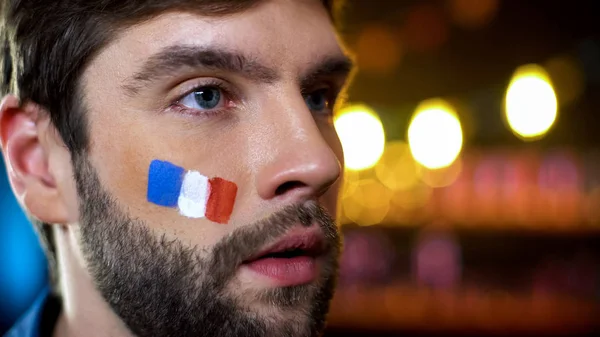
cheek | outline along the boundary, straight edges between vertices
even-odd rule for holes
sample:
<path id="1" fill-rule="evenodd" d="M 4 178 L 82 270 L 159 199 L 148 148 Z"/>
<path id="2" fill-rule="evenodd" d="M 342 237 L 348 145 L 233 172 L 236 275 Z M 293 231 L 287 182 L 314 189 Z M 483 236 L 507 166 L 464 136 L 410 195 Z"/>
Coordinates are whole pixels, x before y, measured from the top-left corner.
<path id="1" fill-rule="evenodd" d="M 162 211 L 157 207 L 152 207 L 147 200 L 148 180 L 149 164 L 155 156 L 149 151 L 144 151 L 143 147 L 137 148 L 133 146 L 132 142 L 128 142 L 128 144 L 124 144 L 117 149 L 109 149 L 103 150 L 97 149 L 95 156 L 91 158 L 96 169 L 103 187 L 115 200 L 123 210 L 127 212 L 130 216 L 137 217 L 145 221 L 151 219 L 162 222 L 168 222 L 170 217 L 169 214 Z"/>
<path id="2" fill-rule="evenodd" d="M 231 155 L 237 153 L 231 145 L 240 143 L 228 137 L 226 132 L 218 132 L 190 123 L 184 123 L 172 116 L 160 116 L 135 120 L 130 113 L 120 117 L 114 115 L 111 119 L 112 124 L 119 123 L 117 128 L 130 130 L 119 137 L 115 137 L 110 133 L 102 132 L 101 124 L 110 125 L 106 118 L 99 118 L 93 126 L 94 145 L 92 149 L 92 158 L 103 186 L 130 216 L 141 219 L 149 226 L 170 236 L 197 238 L 202 241 L 193 244 L 210 244 L 218 238 L 226 234 L 230 216 L 235 212 L 238 202 L 236 181 L 240 181 L 239 173 L 230 168 L 242 166 L 242 160 Z M 196 189 L 188 190 L 183 189 L 184 177 L 188 172 L 197 172 L 191 178 L 200 175 L 206 180 L 205 195 L 200 195 Z M 170 163 L 178 168 L 177 177 L 152 174 L 152 163 L 158 162 Z M 181 209 L 178 198 L 182 192 L 186 192 L 187 208 Z M 207 145 L 213 143 L 225 144 L 217 149 Z M 199 184 L 191 179 L 193 187 Z M 165 195 L 165 190 L 173 195 Z M 204 208 L 200 203 L 204 200 Z M 143 111 L 137 114 L 143 116 Z"/>
<path id="3" fill-rule="evenodd" d="M 98 171 L 103 186 L 114 198 L 121 210 L 134 219 L 138 219 L 155 232 L 157 236 L 164 234 L 168 240 L 179 240 L 187 246 L 211 246 L 215 244 L 230 231 L 232 227 L 212 221 L 205 217 L 200 218 L 187 216 L 177 207 L 168 207 L 154 203 L 149 198 L 150 187 L 152 186 L 152 177 L 149 165 L 157 158 L 174 157 L 177 155 L 164 149 L 160 149 L 159 145 L 151 150 L 152 147 L 133 147 L 130 142 L 130 146 L 123 146 L 120 151 L 113 152 L 111 156 L 112 160 L 99 163 L 96 157 L 94 165 Z M 218 216 L 224 212 L 211 212 L 218 215 L 211 219 L 222 222 L 229 220 Z M 207 214 L 216 209 L 212 205 L 207 205 Z M 155 151 L 158 149 L 166 151 Z"/>

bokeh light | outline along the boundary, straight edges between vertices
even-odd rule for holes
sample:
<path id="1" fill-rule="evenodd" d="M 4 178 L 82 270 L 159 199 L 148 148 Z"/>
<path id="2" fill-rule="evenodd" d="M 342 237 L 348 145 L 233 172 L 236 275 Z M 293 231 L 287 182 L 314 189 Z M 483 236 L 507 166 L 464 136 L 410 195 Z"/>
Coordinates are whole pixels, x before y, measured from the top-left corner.
<path id="1" fill-rule="evenodd" d="M 378 161 L 383 154 L 385 143 L 385 135 L 383 126 L 378 116 L 372 109 L 365 105 L 361 104 L 345 107 L 336 117 L 334 123 L 343 148 L 346 168 L 353 170 L 361 170 L 373 167 Z"/>
<path id="2" fill-rule="evenodd" d="M 520 67 L 515 71 L 508 88 L 505 99 L 505 106 L 507 122 L 514 133 L 521 138 L 525 140 L 533 140 L 538 139 L 545 135 L 555 122 L 557 115 L 558 105 L 557 98 L 548 74 L 542 67 L 534 64 L 531 64 Z"/>
<path id="3" fill-rule="evenodd" d="M 407 143 L 402 141 L 394 141 L 386 144 L 383 155 L 378 163 L 375 167 L 375 174 L 379 181 L 388 188 L 392 190 L 406 190 L 414 186 L 418 179 L 417 172 L 418 166 L 411 154 L 410 149 Z"/>
<path id="4" fill-rule="evenodd" d="M 357 231 L 350 231 L 344 234 L 344 247 L 340 262 L 340 282 L 344 284 L 353 284 L 383 281 L 389 278 L 394 273 L 394 263 L 395 253 L 393 243 L 389 237 L 382 231 L 374 230 L 368 234 Z"/>
<path id="5" fill-rule="evenodd" d="M 364 226 L 368 226 L 378 224 L 384 220 L 390 209 L 390 201 L 392 197 L 392 192 L 375 179 L 370 178 L 366 178 L 360 180 L 353 194 L 344 198 L 342 202 L 344 216 L 355 223 Z"/>
<path id="6" fill-rule="evenodd" d="M 436 188 L 447 187 L 453 184 L 458 178 L 461 173 L 462 169 L 462 160 L 459 158 L 449 166 L 438 169 L 429 169 L 424 167 L 420 167 L 418 171 L 420 178 L 425 184 L 431 187 Z"/>
<path id="7" fill-rule="evenodd" d="M 418 284 L 434 288 L 450 288 L 458 285 L 461 277 L 462 269 L 462 259 L 461 248 L 457 241 L 452 235 L 425 231 L 421 233 L 421 236 L 416 243 L 412 253 L 413 274 Z"/>
<path id="8" fill-rule="evenodd" d="M 392 196 L 391 203 L 393 207 L 400 211 L 412 211 L 420 209 L 426 206 L 430 201 L 432 197 L 432 188 L 424 183 L 420 181 L 409 190 L 405 191 L 398 191 Z"/>
<path id="9" fill-rule="evenodd" d="M 463 137 L 461 123 L 453 107 L 448 103 L 441 99 L 433 99 L 422 102 L 417 108 L 414 114 L 408 130 L 408 138 L 412 155 L 420 164 L 430 169 L 437 169 L 449 166 L 455 161 L 461 151 L 463 143 Z"/>
<path id="10" fill-rule="evenodd" d="M 492 21 L 498 11 L 499 5 L 499 0 L 449 0 L 448 4 L 450 15 L 454 23 L 464 28 L 471 29 L 481 28 Z"/>
<path id="11" fill-rule="evenodd" d="M 578 191 L 581 183 L 579 175 L 579 170 L 571 156 L 564 153 L 558 153 L 546 156 L 540 164 L 539 170 L 538 181 L 539 186 L 544 190 L 561 191 L 561 192 L 570 191 Z"/>
<path id="12" fill-rule="evenodd" d="M 361 72 L 372 74 L 388 74 L 396 68 L 400 63 L 402 51 L 399 38 L 390 28 L 380 24 L 370 24 L 363 29 L 358 37 L 355 50 L 357 58 L 358 66 Z"/>
<path id="13" fill-rule="evenodd" d="M 342 197 L 347 197 L 353 195 L 357 187 L 360 180 L 360 175 L 358 171 L 355 171 L 346 169 L 345 171 L 344 169 L 344 175 L 342 187 Z"/>

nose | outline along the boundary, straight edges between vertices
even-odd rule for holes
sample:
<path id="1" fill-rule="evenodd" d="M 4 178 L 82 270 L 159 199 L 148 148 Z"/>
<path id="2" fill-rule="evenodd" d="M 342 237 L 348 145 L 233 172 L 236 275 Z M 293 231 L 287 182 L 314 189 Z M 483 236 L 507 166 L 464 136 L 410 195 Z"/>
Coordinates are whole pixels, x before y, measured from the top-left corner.
<path id="1" fill-rule="evenodd" d="M 339 143 L 337 136 L 331 125 L 325 125 L 325 121 L 316 121 L 302 100 L 302 105 L 286 113 L 280 113 L 267 124 L 273 127 L 265 131 L 272 136 L 262 140 L 268 142 L 269 154 L 265 159 L 256 175 L 256 183 L 259 196 L 266 201 L 276 199 L 284 204 L 288 204 L 318 198 L 330 189 L 340 176 L 341 170 L 340 160 L 334 151 Z"/>

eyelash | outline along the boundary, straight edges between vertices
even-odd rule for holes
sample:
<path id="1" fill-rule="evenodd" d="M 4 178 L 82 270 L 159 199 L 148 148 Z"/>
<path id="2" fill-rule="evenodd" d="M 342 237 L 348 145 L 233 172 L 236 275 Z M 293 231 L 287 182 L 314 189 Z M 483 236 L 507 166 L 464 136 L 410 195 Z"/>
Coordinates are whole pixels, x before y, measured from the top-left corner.
<path id="1" fill-rule="evenodd" d="M 200 83 L 195 84 L 189 89 L 175 99 L 173 103 L 170 104 L 169 109 L 185 115 L 209 117 L 223 113 L 224 111 L 235 107 L 235 103 L 233 103 L 237 96 L 226 84 L 219 80 L 215 79 L 208 79 Z M 203 88 L 214 88 L 220 90 L 225 107 L 209 110 L 198 110 L 189 108 L 180 103 L 185 97 Z M 328 110 L 332 111 L 339 93 L 335 86 L 330 83 L 325 83 L 320 87 L 315 87 L 315 89 L 307 90 L 305 89 L 301 90 L 302 97 L 324 90 L 329 104 L 327 108 Z"/>
<path id="2" fill-rule="evenodd" d="M 339 90 L 336 89 L 335 85 L 329 83 L 325 83 L 320 87 L 315 87 L 315 89 L 307 90 L 302 90 L 301 93 L 302 97 L 307 97 L 308 95 L 323 91 L 328 101 L 328 109 L 332 112 L 335 104 L 339 95 Z"/>

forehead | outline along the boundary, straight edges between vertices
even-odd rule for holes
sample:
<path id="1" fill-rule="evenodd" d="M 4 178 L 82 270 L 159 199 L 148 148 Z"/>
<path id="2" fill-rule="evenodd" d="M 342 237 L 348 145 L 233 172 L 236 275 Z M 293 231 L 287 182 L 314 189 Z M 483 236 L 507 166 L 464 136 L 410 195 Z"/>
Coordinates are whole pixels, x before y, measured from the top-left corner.
<path id="1" fill-rule="evenodd" d="M 185 12 L 169 12 L 125 29 L 104 49 L 92 63 L 91 67 L 103 68 L 103 72 L 112 69 L 115 75 L 123 75 L 130 70 L 135 71 L 147 58 L 166 47 L 179 45 L 216 46 L 241 52 L 282 71 L 298 71 L 303 66 L 314 62 L 316 57 L 342 55 L 342 51 L 339 45 L 328 13 L 319 0 L 269 0 L 262 3 L 246 11 L 221 17 L 207 17 L 197 13 Z"/>

